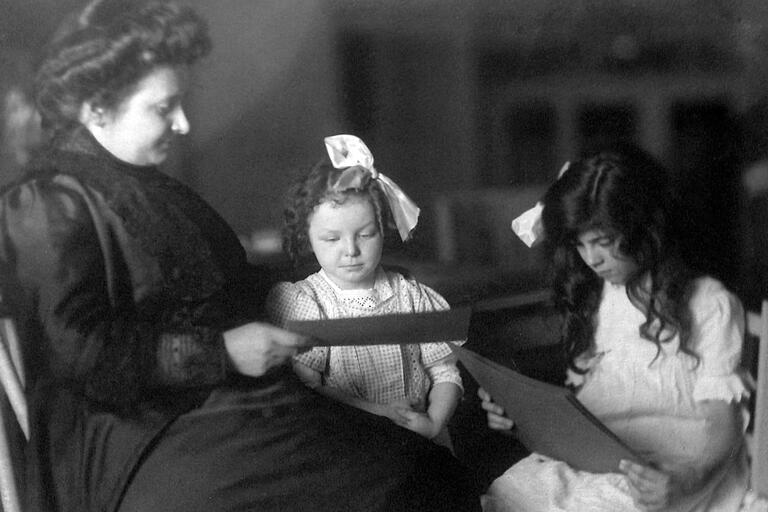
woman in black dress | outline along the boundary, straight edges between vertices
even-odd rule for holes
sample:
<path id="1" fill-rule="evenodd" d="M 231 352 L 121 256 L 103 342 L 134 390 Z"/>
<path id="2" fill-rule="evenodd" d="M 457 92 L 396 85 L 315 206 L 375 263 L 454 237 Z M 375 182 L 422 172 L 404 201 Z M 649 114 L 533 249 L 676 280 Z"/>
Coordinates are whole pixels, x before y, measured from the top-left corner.
<path id="1" fill-rule="evenodd" d="M 24 177 L 0 194 L 0 284 L 5 307 L 17 321 L 26 361 L 32 433 L 27 452 L 26 497 L 28 510 L 94 511 L 295 510 L 475 510 L 478 506 L 476 490 L 458 463 L 446 451 L 412 433 L 373 416 L 331 402 L 301 386 L 285 363 L 306 340 L 260 321 L 256 305 L 266 286 L 248 265 L 238 239 L 221 218 L 193 191 L 159 171 L 174 137 L 190 130 L 181 104 L 190 66 L 211 49 L 206 27 L 193 11 L 167 2 L 92 1 L 58 33 L 37 75 L 37 101 L 50 141 L 46 151 L 30 165 Z"/>

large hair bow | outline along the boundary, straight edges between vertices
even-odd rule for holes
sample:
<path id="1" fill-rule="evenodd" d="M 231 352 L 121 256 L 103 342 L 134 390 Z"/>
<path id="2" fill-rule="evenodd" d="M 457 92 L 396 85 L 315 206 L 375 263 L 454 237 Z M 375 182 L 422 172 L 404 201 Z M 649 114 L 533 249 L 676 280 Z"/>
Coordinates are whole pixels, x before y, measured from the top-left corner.
<path id="1" fill-rule="evenodd" d="M 511 228 L 520 239 L 529 247 L 531 247 L 542 240 L 544 234 L 541 219 L 543 209 L 543 205 L 540 200 L 536 205 L 523 213 L 512 221 Z M 570 166 L 570 162 L 566 162 L 558 173 L 557 179 L 560 179 Z"/>
<path id="2" fill-rule="evenodd" d="M 332 188 L 339 190 L 362 187 L 367 179 L 373 179 L 377 181 L 386 197 L 396 225 L 402 240 L 406 241 L 410 238 L 412 230 L 416 227 L 420 210 L 418 206 L 404 193 L 402 189 L 386 176 L 375 169 L 373 165 L 374 160 L 371 152 L 361 139 L 352 135 L 341 134 L 324 138 L 329 156 L 334 167 L 343 170 Z M 357 168 L 362 168 L 365 172 L 361 173 Z"/>

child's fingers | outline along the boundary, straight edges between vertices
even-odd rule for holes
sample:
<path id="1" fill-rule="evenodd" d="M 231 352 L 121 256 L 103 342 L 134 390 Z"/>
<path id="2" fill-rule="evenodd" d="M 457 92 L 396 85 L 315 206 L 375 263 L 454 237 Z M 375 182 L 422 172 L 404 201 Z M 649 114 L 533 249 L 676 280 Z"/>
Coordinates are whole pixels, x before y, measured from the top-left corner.
<path id="1" fill-rule="evenodd" d="M 485 401 L 481 402 L 481 408 L 486 411 L 500 416 L 504 416 L 504 409 L 500 406 L 492 402 Z"/>
<path id="2" fill-rule="evenodd" d="M 393 410 L 388 416 L 391 421 L 398 425 L 402 427 L 408 427 L 409 423 L 409 419 L 404 415 L 400 413 L 396 410 Z"/>
<path id="3" fill-rule="evenodd" d="M 662 484 L 666 484 L 669 479 L 668 475 L 664 473 L 645 465 L 639 464 L 626 460 L 622 460 L 620 463 L 619 469 L 632 480 L 645 487 L 656 487 Z"/>
<path id="4" fill-rule="evenodd" d="M 490 395 L 482 388 L 478 388 L 478 395 L 481 399 L 481 406 L 487 413 L 487 419 L 489 428 L 496 430 L 509 430 L 513 428 L 514 424 L 513 420 L 509 419 L 505 415 L 504 409 L 500 406 L 491 401 Z"/>
<path id="5" fill-rule="evenodd" d="M 631 484 L 640 494 L 645 493 L 651 490 L 651 484 L 645 474 L 645 468 L 644 466 L 624 460 L 620 462 L 619 470 L 626 475 Z"/>
<path id="6" fill-rule="evenodd" d="M 391 420 L 397 425 L 402 427 L 407 428 L 409 427 L 410 423 L 407 418 L 401 416 L 395 415 Z"/>
<path id="7" fill-rule="evenodd" d="M 670 488 L 670 475 L 656 470 L 650 467 L 635 463 L 626 460 L 622 460 L 619 467 L 620 471 L 626 475 L 630 484 L 636 501 L 644 510 L 651 511 L 656 511 L 664 509 L 669 504 Z"/>
<path id="8" fill-rule="evenodd" d="M 639 465 L 625 460 L 621 460 L 619 467 L 620 471 L 626 475 L 632 482 L 641 480 L 640 473 L 643 467 Z"/>
<path id="9" fill-rule="evenodd" d="M 409 419 L 411 419 L 415 418 L 418 414 L 417 412 L 405 407 L 395 407 L 395 410 L 399 415 Z"/>
<path id="10" fill-rule="evenodd" d="M 647 512 L 659 512 L 666 509 L 668 505 L 668 501 L 663 495 L 655 494 L 641 494 L 635 499 L 638 506 L 643 510 Z"/>
<path id="11" fill-rule="evenodd" d="M 410 409 L 402 407 L 395 407 L 394 411 L 397 423 L 403 426 L 407 426 L 411 424 L 417 418 L 418 414 L 414 411 Z"/>
<path id="12" fill-rule="evenodd" d="M 487 416 L 487 420 L 489 428 L 496 430 L 511 430 L 514 426 L 514 421 L 506 417 L 493 414 L 489 413 Z"/>
<path id="13" fill-rule="evenodd" d="M 629 476 L 630 474 L 635 475 L 639 474 L 644 468 L 644 466 L 633 462 L 629 460 L 621 460 L 619 466 L 619 470 L 623 473 Z"/>

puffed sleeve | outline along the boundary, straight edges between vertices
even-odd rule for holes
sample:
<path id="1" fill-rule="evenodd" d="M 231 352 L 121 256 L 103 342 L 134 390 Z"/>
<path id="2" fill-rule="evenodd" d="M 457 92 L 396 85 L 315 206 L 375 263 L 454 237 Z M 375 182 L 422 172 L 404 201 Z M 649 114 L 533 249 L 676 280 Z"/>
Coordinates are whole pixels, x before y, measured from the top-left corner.
<path id="1" fill-rule="evenodd" d="M 455 364 L 456 359 L 447 343 L 449 342 L 460 346 L 467 340 L 446 340 L 446 342 L 438 343 L 428 343 L 420 344 L 422 362 L 428 371 L 430 367 L 441 365 L 446 368 L 436 368 L 433 377 L 441 381 L 450 381 L 461 385 L 461 380 Z M 436 290 L 408 278 L 407 282 L 415 305 L 415 312 L 423 312 L 444 311 L 450 309 L 448 302 Z"/>
<path id="2" fill-rule="evenodd" d="M 459 371 L 453 358 L 447 358 L 426 368 L 428 375 L 433 386 L 440 383 L 451 383 L 456 385 L 463 390 L 463 382 Z"/>
<path id="3" fill-rule="evenodd" d="M 143 318 L 139 307 L 135 304 L 115 305 L 113 286 L 123 286 L 109 272 L 126 272 L 125 268 L 109 269 L 107 261 L 121 262 L 119 245 L 100 229 L 86 198 L 80 192 L 48 180 L 26 182 L 6 190 L 0 198 L 0 283 L 5 301 L 26 333 L 36 334 L 34 346 L 27 338 L 25 349 L 31 367 L 37 371 L 45 370 L 55 379 L 82 384 L 86 394 L 96 400 L 114 403 L 133 402 L 149 395 L 152 389 L 168 386 L 202 386 L 222 380 L 226 373 L 226 358 L 220 331 L 186 325 L 167 330 L 156 318 Z M 106 239 L 114 243 L 110 250 Z"/>
<path id="4" fill-rule="evenodd" d="M 691 300 L 693 319 L 692 326 L 691 347 L 700 358 L 699 365 L 696 369 L 696 380 L 694 386 L 693 396 L 696 401 L 713 400 L 738 401 L 750 393 L 739 370 L 744 332 L 744 312 L 741 302 L 720 283 L 712 278 L 704 278 L 697 283 L 697 288 Z"/>
<path id="5" fill-rule="evenodd" d="M 271 321 L 279 326 L 284 326 L 288 320 L 316 320 L 324 317 L 316 300 L 304 289 L 297 283 L 281 282 L 274 286 L 268 295 L 266 307 Z M 310 350 L 294 356 L 294 360 L 314 370 L 322 373 L 326 367 L 328 355 L 328 347 L 315 347 Z"/>

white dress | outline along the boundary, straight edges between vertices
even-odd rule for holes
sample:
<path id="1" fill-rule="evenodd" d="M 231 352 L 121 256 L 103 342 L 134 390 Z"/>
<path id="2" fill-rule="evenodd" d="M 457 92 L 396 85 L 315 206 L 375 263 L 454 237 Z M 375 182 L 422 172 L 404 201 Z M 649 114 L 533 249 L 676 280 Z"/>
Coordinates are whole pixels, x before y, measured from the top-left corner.
<path id="1" fill-rule="evenodd" d="M 595 356 L 579 360 L 579 366 L 589 370 L 583 375 L 568 371 L 568 382 L 578 387 L 577 398 L 596 416 L 638 453 L 654 453 L 675 462 L 684 461 L 699 450 L 703 441 L 704 421 L 696 405 L 703 400 L 739 401 L 750 393 L 739 369 L 744 331 L 744 311 L 738 299 L 713 278 L 702 278 L 697 281 L 691 302 L 693 332 L 690 346 L 699 357 L 698 365 L 693 357 L 679 351 L 679 337 L 662 344 L 657 356 L 657 345 L 640 337 L 639 328 L 646 316 L 629 301 L 624 285 L 605 284 L 597 319 Z M 483 499 L 484 511 L 636 511 L 625 476 L 619 473 L 595 474 L 575 470 L 563 463 L 535 453 L 513 466 L 492 483 Z M 748 486 L 748 463 L 743 443 L 701 491 L 675 507 L 675 511 L 697 512 L 710 511 L 726 512 L 742 510 Z"/>

